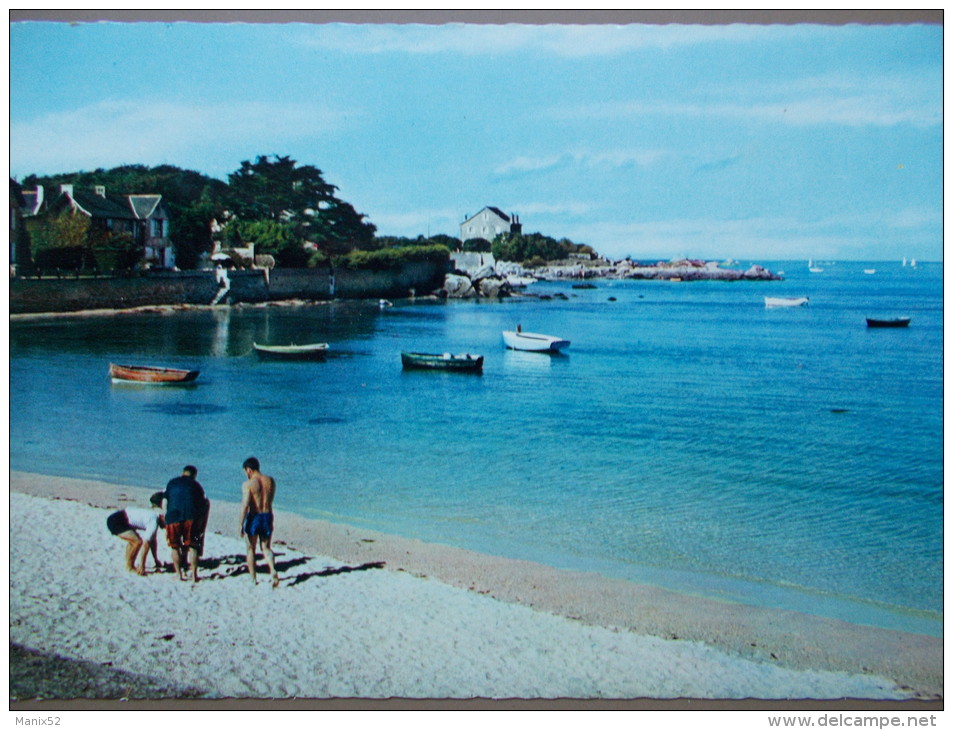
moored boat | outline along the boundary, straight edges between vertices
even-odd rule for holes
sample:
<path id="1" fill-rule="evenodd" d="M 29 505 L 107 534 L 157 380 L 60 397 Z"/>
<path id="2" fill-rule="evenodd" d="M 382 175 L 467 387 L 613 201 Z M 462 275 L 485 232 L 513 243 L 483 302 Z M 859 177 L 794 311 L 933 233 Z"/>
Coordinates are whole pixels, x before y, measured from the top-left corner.
<path id="1" fill-rule="evenodd" d="M 484 359 L 482 355 L 444 353 L 438 354 L 411 352 L 405 351 L 401 353 L 402 366 L 406 369 L 421 369 L 444 370 L 458 372 L 481 372 Z"/>
<path id="2" fill-rule="evenodd" d="M 323 358 L 328 351 L 328 343 L 319 343 L 300 345 L 268 345 L 253 343 L 253 348 L 260 357 L 269 358 L 299 360 L 310 360 Z"/>
<path id="3" fill-rule="evenodd" d="M 557 352 L 569 346 L 570 341 L 557 337 L 536 333 L 517 331 L 503 331 L 502 335 L 505 344 L 509 349 L 538 352 Z"/>
<path id="4" fill-rule="evenodd" d="M 807 305 L 809 301 L 808 297 L 785 298 L 781 297 L 764 297 L 765 306 L 770 308 L 777 307 L 794 307 Z"/>
<path id="5" fill-rule="evenodd" d="M 886 319 L 866 318 L 866 323 L 869 328 L 900 328 L 907 327 L 911 321 L 910 317 L 898 317 Z"/>
<path id="6" fill-rule="evenodd" d="M 129 383 L 167 385 L 186 384 L 194 382 L 199 374 L 200 370 L 192 370 L 152 366 L 130 365 L 121 365 L 109 363 L 109 374 L 113 383 Z"/>

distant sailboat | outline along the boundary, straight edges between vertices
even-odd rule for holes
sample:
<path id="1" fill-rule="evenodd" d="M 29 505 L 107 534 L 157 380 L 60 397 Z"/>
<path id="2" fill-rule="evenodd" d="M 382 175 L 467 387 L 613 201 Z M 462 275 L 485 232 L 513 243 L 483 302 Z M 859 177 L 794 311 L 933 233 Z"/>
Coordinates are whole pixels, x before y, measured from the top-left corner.
<path id="1" fill-rule="evenodd" d="M 907 266 L 907 261 L 906 257 L 904 257 L 902 262 L 902 266 L 905 267 Z"/>
<path id="2" fill-rule="evenodd" d="M 910 264 L 911 268 L 916 268 L 917 264 L 915 257 L 914 259 L 911 259 L 911 263 Z"/>
<path id="3" fill-rule="evenodd" d="M 808 265 L 809 267 L 809 271 L 814 273 L 818 273 L 823 272 L 823 269 L 814 265 L 813 259 L 809 259 Z"/>

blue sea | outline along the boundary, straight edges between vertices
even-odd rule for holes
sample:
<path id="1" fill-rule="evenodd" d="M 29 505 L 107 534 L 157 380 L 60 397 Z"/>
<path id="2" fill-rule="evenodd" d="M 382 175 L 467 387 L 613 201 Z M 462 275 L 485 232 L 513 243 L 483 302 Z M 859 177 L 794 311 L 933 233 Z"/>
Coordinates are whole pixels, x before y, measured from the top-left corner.
<path id="1" fill-rule="evenodd" d="M 596 289 L 573 289 L 568 281 L 532 284 L 529 297 L 492 301 L 400 300 L 384 311 L 375 302 L 19 320 L 10 325 L 10 453 L 12 469 L 159 488 L 188 462 L 199 466 L 199 478 L 212 498 L 238 501 L 244 458 L 254 454 L 278 481 L 278 508 L 331 521 L 743 603 L 783 608 L 934 635 L 942 632 L 942 263 L 827 262 L 822 273 L 810 273 L 805 262 L 756 262 L 786 273 L 781 282 L 716 282 L 596 281 Z M 106 373 L 110 361 L 200 368 L 200 380 L 191 389 L 112 386 Z M 480 353 L 486 357 L 483 375 L 402 371 L 400 350 Z M 329 342 L 331 354 L 321 363 L 260 362 L 251 351 L 254 343 Z M 517 326 L 572 340 L 564 356 L 505 351 L 500 332 Z M 865 316 L 911 316 L 908 329 L 867 329 Z M 768 309 L 764 296 L 809 296 L 806 308 Z"/>

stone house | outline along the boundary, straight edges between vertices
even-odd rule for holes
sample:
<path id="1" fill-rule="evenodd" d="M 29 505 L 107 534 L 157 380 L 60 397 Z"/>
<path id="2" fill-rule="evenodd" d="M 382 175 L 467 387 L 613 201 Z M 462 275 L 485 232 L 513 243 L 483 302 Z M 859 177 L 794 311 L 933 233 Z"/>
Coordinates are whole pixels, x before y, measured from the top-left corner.
<path id="1" fill-rule="evenodd" d="M 169 236 L 170 216 L 160 194 L 134 194 L 108 195 L 104 186 L 95 186 L 92 192 L 74 190 L 74 185 L 62 184 L 58 195 L 48 202 L 44 200 L 44 192 L 41 185 L 36 191 L 24 191 L 27 207 L 33 210 L 25 215 L 37 215 L 43 212 L 55 215 L 68 210 L 77 215 L 85 215 L 91 218 L 92 225 L 116 233 L 129 233 L 141 248 L 143 261 L 156 267 L 171 268 L 175 267 L 175 249 Z"/>
<path id="2" fill-rule="evenodd" d="M 480 238 L 491 241 L 498 235 L 504 233 L 521 233 L 522 227 L 517 215 L 512 214 L 508 215 L 495 207 L 489 206 L 484 208 L 472 217 L 468 217 L 461 225 L 461 243 L 469 239 Z"/>

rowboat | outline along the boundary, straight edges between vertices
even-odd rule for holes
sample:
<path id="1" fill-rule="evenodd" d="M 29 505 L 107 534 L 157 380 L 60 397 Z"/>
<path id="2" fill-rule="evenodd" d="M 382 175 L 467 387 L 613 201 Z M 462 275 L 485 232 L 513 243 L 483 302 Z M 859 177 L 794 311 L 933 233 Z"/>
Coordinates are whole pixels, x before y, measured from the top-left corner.
<path id="1" fill-rule="evenodd" d="M 150 366 L 130 365 L 120 365 L 109 363 L 109 374 L 113 383 L 132 383 L 166 385 L 186 384 L 194 382 L 201 371 Z"/>
<path id="2" fill-rule="evenodd" d="M 404 369 L 423 369 L 444 370 L 458 372 L 481 372 L 484 359 L 482 355 L 460 354 L 454 355 L 450 353 L 434 354 L 403 351 L 401 355 L 402 364 Z"/>
<path id="3" fill-rule="evenodd" d="M 764 297 L 765 306 L 770 308 L 775 307 L 794 307 L 807 305 L 809 301 L 808 297 L 787 298 L 775 297 Z"/>
<path id="4" fill-rule="evenodd" d="M 883 319 L 866 318 L 867 326 L 871 328 L 900 328 L 907 327 L 911 321 L 909 317 L 896 317 L 898 318 Z"/>
<path id="5" fill-rule="evenodd" d="M 310 360 L 323 358 L 328 349 L 328 343 L 319 343 L 300 345 L 268 345 L 253 343 L 253 348 L 260 357 L 267 358 L 275 358 L 295 360 Z"/>
<path id="6" fill-rule="evenodd" d="M 570 345 L 570 341 L 557 337 L 536 333 L 518 331 L 503 331 L 502 336 L 507 349 L 538 352 L 556 352 Z"/>

